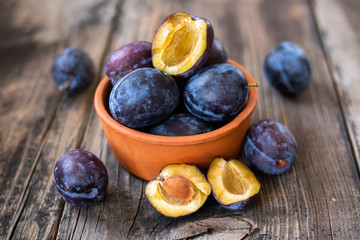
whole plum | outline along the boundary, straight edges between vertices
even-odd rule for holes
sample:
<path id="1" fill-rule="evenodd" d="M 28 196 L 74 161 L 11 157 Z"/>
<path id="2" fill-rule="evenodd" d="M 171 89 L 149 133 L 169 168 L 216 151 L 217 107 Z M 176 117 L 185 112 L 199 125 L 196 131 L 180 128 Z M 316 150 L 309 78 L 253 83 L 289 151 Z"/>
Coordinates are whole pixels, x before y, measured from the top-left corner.
<path id="1" fill-rule="evenodd" d="M 244 147 L 245 157 L 249 160 L 250 164 L 260 171 L 267 174 L 280 174 L 290 169 L 295 159 L 297 152 L 297 143 L 292 133 L 281 123 L 277 121 L 269 119 L 261 120 L 253 124 L 249 129 L 245 140 Z"/>
<path id="2" fill-rule="evenodd" d="M 292 95 L 296 94 L 307 87 L 310 81 L 311 75 L 311 70 L 310 63 L 306 54 L 303 49 L 296 44 L 288 41 L 281 43 L 267 55 L 264 61 L 263 67 L 263 71 L 266 78 L 270 84 L 283 94 L 288 95 Z"/>
<path id="3" fill-rule="evenodd" d="M 108 183 L 108 175 L 106 167 L 100 159 L 90 152 L 81 149 L 77 149 L 66 153 L 59 158 L 56 163 L 54 169 L 54 182 L 58 191 L 64 200 L 74 206 L 90 206 L 100 201 L 104 197 Z"/>
<path id="4" fill-rule="evenodd" d="M 157 135 L 168 136 L 186 136 L 199 134 L 209 132 L 213 130 L 213 126 L 209 123 L 202 120 L 196 117 L 189 113 L 179 113 L 171 116 L 165 121 L 160 124 L 155 126 L 149 130 L 149 133 Z"/>
<path id="5" fill-rule="evenodd" d="M 152 62 L 152 45 L 150 42 L 142 41 L 135 41 L 137 42 L 132 42 L 128 44 L 124 45 L 110 54 L 105 65 L 105 72 L 111 81 L 113 87 L 117 81 L 127 74 L 136 69 L 146 67 L 153 67 Z"/>
<path id="6" fill-rule="evenodd" d="M 122 124 L 132 128 L 140 128 L 154 125 L 166 119 L 174 110 L 178 104 L 179 92 L 176 82 L 171 76 L 157 69 L 151 68 L 140 68 L 133 71 L 116 83 L 111 92 L 109 100 L 109 106 L 112 117 L 117 121 Z"/>
<path id="7" fill-rule="evenodd" d="M 55 84 L 59 90 L 64 90 L 70 93 L 78 92 L 84 89 L 91 84 L 94 78 L 95 74 L 94 65 L 87 53 L 80 49 L 70 47 L 63 50 L 60 54 L 55 60 L 51 68 L 51 74 Z"/>
<path id="8" fill-rule="evenodd" d="M 247 103 L 249 88 L 246 77 L 242 70 L 233 65 L 226 63 L 221 64 L 217 64 L 206 67 L 190 78 L 185 88 L 184 95 L 184 103 L 189 112 L 199 118 L 209 122 L 217 122 L 229 119 L 237 115 Z"/>

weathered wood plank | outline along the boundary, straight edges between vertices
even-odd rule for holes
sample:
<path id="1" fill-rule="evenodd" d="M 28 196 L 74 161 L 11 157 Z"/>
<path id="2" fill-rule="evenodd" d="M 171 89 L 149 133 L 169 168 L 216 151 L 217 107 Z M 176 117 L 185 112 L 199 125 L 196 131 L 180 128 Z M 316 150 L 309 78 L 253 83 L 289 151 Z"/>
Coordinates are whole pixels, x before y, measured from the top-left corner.
<path id="1" fill-rule="evenodd" d="M 6 37 L 1 39 L 1 97 L 2 95 L 0 120 L 1 126 L 1 163 L 0 177 L 1 185 L 1 226 L 0 234 L 1 238 L 28 239 L 52 238 L 56 233 L 60 214 L 63 207 L 63 202 L 55 190 L 53 183 L 53 166 L 57 158 L 68 150 L 74 148 L 79 147 L 92 105 L 93 94 L 99 78 L 94 83 L 90 88 L 76 96 L 58 93 L 54 88 L 50 74 L 50 67 L 57 54 L 65 47 L 70 46 L 81 48 L 88 52 L 98 68 L 107 44 L 107 38 L 110 33 L 111 19 L 115 12 L 115 3 L 110 1 L 42 1 L 32 1 L 2 2 L 2 10 L 6 15 L 5 21 L 1 21 L 2 34 Z"/>
<path id="2" fill-rule="evenodd" d="M 37 163 L 38 153 L 48 126 L 53 120 L 55 110 L 61 97 L 60 93 L 56 92 L 48 78 L 50 66 L 50 61 L 46 56 L 53 55 L 58 46 L 58 42 L 44 42 L 40 44 L 36 39 L 42 31 L 31 23 L 32 19 L 28 20 L 27 10 L 19 11 L 21 7 L 17 4 L 2 0 L 1 15 L 4 19 L 0 24 L 1 33 L 0 44 L 0 64 L 1 84 L 0 93 L 1 97 L 0 106 L 0 141 L 1 145 L 0 168 L 0 214 L 1 218 L 0 225 L 0 236 L 4 237 L 11 233 L 13 225 L 21 213 L 29 194 L 27 190 L 29 181 Z M 38 61 L 32 61 L 35 57 Z"/>
<path id="3" fill-rule="evenodd" d="M 318 25 L 323 45 L 325 49 L 328 62 L 336 86 L 336 90 L 344 117 L 346 127 L 352 146 L 354 155 L 357 162 L 358 169 L 360 169 L 360 103 L 360 84 L 358 83 L 360 76 L 360 28 L 359 24 L 360 18 L 360 2 L 353 0 L 338 1 L 334 0 L 326 1 L 318 0 L 311 1 L 314 11 L 314 15 Z"/>
<path id="4" fill-rule="evenodd" d="M 255 119 L 268 118 L 274 118 L 286 124 L 293 133 L 298 142 L 299 152 L 296 164 L 290 173 L 274 177 L 259 175 L 263 185 L 263 189 L 257 211 L 255 206 L 246 216 L 258 224 L 259 230 L 253 237 L 289 239 L 312 238 L 326 239 L 332 237 L 339 239 L 359 239 L 359 214 L 357 206 L 359 202 L 359 178 L 347 138 L 338 101 L 326 60 L 319 41 L 316 28 L 307 1 L 246 1 L 242 9 L 238 8 L 233 11 L 239 12 L 241 27 L 247 30 L 243 37 L 243 46 L 250 46 L 251 58 L 244 58 L 245 64 L 261 83 L 258 106 Z M 312 66 L 312 80 L 308 88 L 295 97 L 287 98 L 281 95 L 266 82 L 262 75 L 262 65 L 264 57 L 275 45 L 284 40 L 288 40 L 298 43 L 308 53 Z"/>

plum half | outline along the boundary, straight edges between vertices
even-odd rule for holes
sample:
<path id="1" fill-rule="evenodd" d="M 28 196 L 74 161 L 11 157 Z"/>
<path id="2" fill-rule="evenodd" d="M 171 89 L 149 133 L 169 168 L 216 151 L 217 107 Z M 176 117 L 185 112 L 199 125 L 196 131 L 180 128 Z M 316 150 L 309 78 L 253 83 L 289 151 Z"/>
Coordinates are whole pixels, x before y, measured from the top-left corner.
<path id="1" fill-rule="evenodd" d="M 211 187 L 205 177 L 195 165 L 183 164 L 169 164 L 162 169 L 156 178 L 148 183 L 146 187 L 145 193 L 149 201 L 156 210 L 162 214 L 169 217 L 178 217 L 190 214 L 198 210 L 205 202 L 211 191 Z"/>
<path id="2" fill-rule="evenodd" d="M 202 68 L 208 59 L 214 39 L 213 27 L 209 21 L 203 18 L 198 18 L 184 12 L 177 12 L 168 16 L 161 24 L 153 40 L 152 51 L 152 61 L 154 67 L 178 78 L 189 78 Z"/>
<path id="3" fill-rule="evenodd" d="M 208 180 L 211 185 L 212 191 L 214 197 L 219 203 L 223 207 L 227 209 L 234 210 L 242 209 L 249 205 L 255 197 L 260 191 L 260 184 L 253 172 L 246 167 L 243 163 L 236 159 L 226 160 L 222 158 L 215 158 L 211 163 L 208 170 L 207 176 Z"/>

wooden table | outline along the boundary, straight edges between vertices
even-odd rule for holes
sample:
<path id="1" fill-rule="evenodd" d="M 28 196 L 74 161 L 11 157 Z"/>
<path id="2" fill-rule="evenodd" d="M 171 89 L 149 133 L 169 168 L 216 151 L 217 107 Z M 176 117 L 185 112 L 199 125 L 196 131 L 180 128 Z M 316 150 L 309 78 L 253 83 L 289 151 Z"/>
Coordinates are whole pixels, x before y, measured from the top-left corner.
<path id="1" fill-rule="evenodd" d="M 356 0 L 211 0 L 207 1 L 153 0 L 144 1 L 138 0 L 20 0 L 16 1 L 0 0 L 0 233 L 1 239 L 246 239 L 360 239 L 360 182 L 359 178 L 360 154 L 360 2 Z M 93 99 L 96 86 L 104 75 L 103 68 L 107 56 L 121 45 L 138 40 L 151 41 L 160 23 L 166 16 L 175 11 L 184 11 L 209 19 L 214 27 L 215 35 L 223 41 L 230 57 L 245 66 L 260 84 L 259 99 L 252 121 L 269 118 L 282 122 L 291 130 L 297 140 L 299 151 L 295 166 L 287 173 L 277 176 L 269 176 L 255 172 L 262 185 L 260 197 L 250 209 L 239 211 L 224 210 L 211 196 L 199 211 L 187 217 L 173 219 L 161 215 L 152 208 L 143 192 L 147 182 L 130 174 L 118 164 L 105 138 L 100 121 L 94 110 Z M 110 179 L 105 200 L 94 206 L 86 208 L 73 207 L 63 201 L 53 183 L 53 169 L 56 161 L 63 153 L 76 148 L 84 148 L 99 156 L 107 166 Z M 312 80 L 308 88 L 294 97 L 284 97 L 268 84 L 262 73 L 262 65 L 265 55 L 280 42 L 286 40 L 296 42 L 308 53 L 312 67 Z M 51 64 L 62 49 L 69 46 L 78 47 L 89 53 L 97 68 L 96 82 L 80 94 L 71 96 L 55 90 L 50 73 Z"/>

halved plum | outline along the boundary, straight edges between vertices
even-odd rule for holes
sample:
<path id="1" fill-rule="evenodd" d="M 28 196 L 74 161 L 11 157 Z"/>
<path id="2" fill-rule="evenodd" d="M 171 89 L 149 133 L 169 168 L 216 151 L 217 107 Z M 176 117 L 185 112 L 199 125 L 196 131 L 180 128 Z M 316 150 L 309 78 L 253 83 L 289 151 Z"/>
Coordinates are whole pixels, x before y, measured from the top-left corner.
<path id="1" fill-rule="evenodd" d="M 251 203 L 255 196 L 259 193 L 260 189 L 260 184 L 255 175 L 242 163 L 238 160 L 234 159 L 228 160 L 221 158 L 215 158 L 211 163 L 208 170 L 207 178 L 211 186 L 213 195 L 220 205 L 227 209 L 234 210 L 242 209 Z"/>
<path id="2" fill-rule="evenodd" d="M 202 68 L 205 64 L 210 54 L 210 52 L 214 39 L 213 27 L 209 21 L 203 18 L 196 17 L 184 12 L 176 12 L 167 17 L 160 26 L 153 40 L 152 51 L 152 59 L 154 67 L 178 78 L 189 78 Z"/>
<path id="3" fill-rule="evenodd" d="M 156 210 L 162 214 L 169 217 L 176 217 L 188 215 L 198 210 L 205 202 L 211 191 L 211 187 L 205 177 L 195 165 L 183 164 L 169 164 L 162 169 L 156 178 L 148 183 L 146 187 L 145 193 L 149 201 Z"/>

